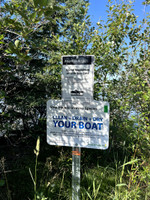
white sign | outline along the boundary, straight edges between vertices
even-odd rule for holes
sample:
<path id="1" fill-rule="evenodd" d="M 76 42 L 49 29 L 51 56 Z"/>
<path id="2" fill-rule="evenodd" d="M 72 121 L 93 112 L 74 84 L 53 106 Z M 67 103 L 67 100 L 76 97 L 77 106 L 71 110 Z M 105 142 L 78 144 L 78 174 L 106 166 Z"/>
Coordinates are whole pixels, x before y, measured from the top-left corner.
<path id="1" fill-rule="evenodd" d="M 50 145 L 69 146 L 73 146 L 89 148 L 98 149 L 107 149 L 109 145 L 109 103 L 107 102 L 91 101 L 93 102 L 86 102 L 78 100 L 73 101 L 57 100 L 49 100 L 47 103 L 47 141 Z"/>
<path id="2" fill-rule="evenodd" d="M 84 55 L 86 56 L 63 56 L 62 59 L 62 66 L 63 64 L 62 71 L 62 99 L 69 100 L 78 99 L 87 100 L 87 99 L 91 100 L 93 99 L 93 95 L 94 75 L 94 56 Z"/>

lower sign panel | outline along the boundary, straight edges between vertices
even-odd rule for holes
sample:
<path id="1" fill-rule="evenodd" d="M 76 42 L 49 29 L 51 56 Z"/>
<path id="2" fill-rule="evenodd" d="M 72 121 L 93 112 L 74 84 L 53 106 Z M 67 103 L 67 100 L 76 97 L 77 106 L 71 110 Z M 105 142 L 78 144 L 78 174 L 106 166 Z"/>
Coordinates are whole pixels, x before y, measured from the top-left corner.
<path id="1" fill-rule="evenodd" d="M 47 103 L 47 141 L 50 145 L 69 146 L 73 147 L 74 146 L 87 148 L 100 149 L 107 149 L 109 145 L 109 103 L 107 102 L 91 101 L 93 102 L 70 101 L 58 100 L 49 100 Z"/>

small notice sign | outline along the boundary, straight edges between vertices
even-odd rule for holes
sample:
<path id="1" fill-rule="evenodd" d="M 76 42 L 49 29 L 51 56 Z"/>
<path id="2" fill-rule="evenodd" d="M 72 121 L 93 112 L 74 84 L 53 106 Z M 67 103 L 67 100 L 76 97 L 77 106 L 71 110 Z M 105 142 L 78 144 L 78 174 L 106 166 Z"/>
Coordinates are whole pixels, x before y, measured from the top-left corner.
<path id="1" fill-rule="evenodd" d="M 107 102 L 91 101 L 93 102 L 85 102 L 77 100 L 73 101 L 57 100 L 49 100 L 47 103 L 47 141 L 50 145 L 69 146 L 73 146 L 89 148 L 98 149 L 107 149 L 109 145 L 109 103 Z"/>
<path id="2" fill-rule="evenodd" d="M 81 56 L 77 56 L 73 55 L 74 56 L 63 56 L 62 59 L 62 66 L 63 64 L 62 71 L 62 99 L 69 100 L 79 99 L 83 100 L 87 100 L 87 99 L 91 100 L 93 99 L 93 95 L 94 75 L 94 56 L 90 55 Z"/>

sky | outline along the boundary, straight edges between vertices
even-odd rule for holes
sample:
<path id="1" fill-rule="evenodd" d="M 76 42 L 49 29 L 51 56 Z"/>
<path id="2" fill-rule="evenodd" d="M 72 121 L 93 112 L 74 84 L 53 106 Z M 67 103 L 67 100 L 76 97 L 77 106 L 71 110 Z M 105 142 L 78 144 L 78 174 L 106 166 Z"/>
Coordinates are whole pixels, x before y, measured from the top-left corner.
<path id="1" fill-rule="evenodd" d="M 100 19 L 105 21 L 107 18 L 107 11 L 106 13 L 107 7 L 106 7 L 108 0 L 89 0 L 90 6 L 89 4 L 89 9 L 88 13 L 91 17 L 92 25 L 95 25 Z M 145 0 L 135 0 L 133 9 L 135 10 L 134 12 L 136 16 L 139 16 L 138 21 L 142 20 L 144 17 L 144 5 L 142 5 L 142 2 Z M 150 11 L 150 6 L 148 6 L 146 10 L 147 12 Z"/>

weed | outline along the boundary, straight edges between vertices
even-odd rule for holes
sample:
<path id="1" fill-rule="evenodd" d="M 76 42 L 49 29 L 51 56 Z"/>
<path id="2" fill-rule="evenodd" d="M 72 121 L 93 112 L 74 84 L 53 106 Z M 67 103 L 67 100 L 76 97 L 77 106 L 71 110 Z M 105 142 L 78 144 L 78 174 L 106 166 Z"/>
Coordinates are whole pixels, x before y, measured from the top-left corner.
<path id="1" fill-rule="evenodd" d="M 11 195 L 10 189 L 9 188 L 7 176 L 5 170 L 5 159 L 6 158 L 2 157 L 0 163 L 0 167 L 2 170 L 2 174 L 3 172 L 4 179 L 1 179 L 0 181 L 0 185 L 1 187 L 5 185 L 6 183 L 7 193 L 7 198 L 8 200 L 12 200 Z"/>

